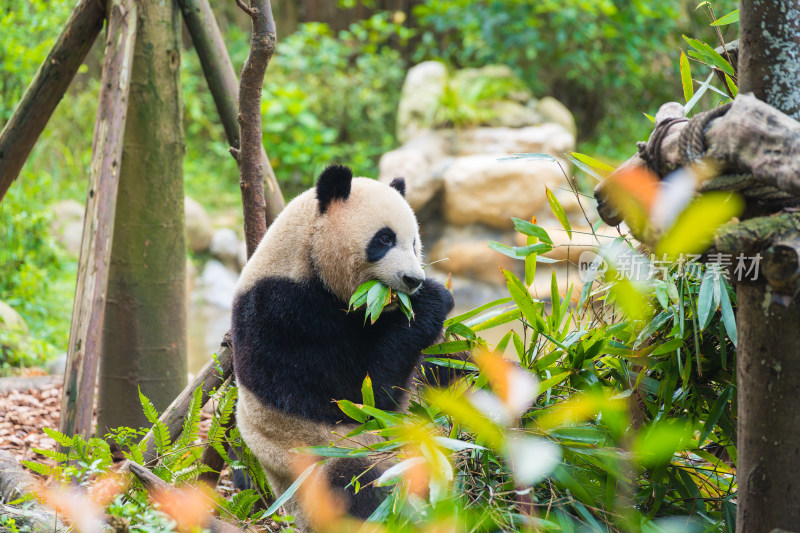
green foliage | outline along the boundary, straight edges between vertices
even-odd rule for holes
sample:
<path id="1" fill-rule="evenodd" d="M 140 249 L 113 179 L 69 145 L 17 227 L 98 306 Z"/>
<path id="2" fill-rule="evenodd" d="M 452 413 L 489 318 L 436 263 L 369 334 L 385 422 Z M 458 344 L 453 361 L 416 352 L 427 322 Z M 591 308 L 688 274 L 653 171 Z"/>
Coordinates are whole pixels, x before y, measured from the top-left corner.
<path id="1" fill-rule="evenodd" d="M 498 116 L 498 107 L 505 103 L 520 100 L 525 101 L 530 98 L 530 92 L 523 82 L 515 76 L 498 72 L 470 75 L 470 71 L 462 71 L 455 75 L 449 73 L 434 116 L 435 125 L 442 127 L 468 128 L 483 125 L 492 125 L 492 120 Z"/>
<path id="2" fill-rule="evenodd" d="M 674 45 L 677 26 L 686 19 L 676 4 L 652 1 L 625 2 L 550 1 L 531 3 L 509 0 L 481 3 L 464 0 L 426 1 L 415 9 L 415 14 L 429 31 L 425 32 L 417 57 L 436 57 L 460 66 L 478 66 L 488 64 L 511 65 L 536 94 L 555 94 L 577 113 L 581 127 L 591 130 L 602 117 L 597 114 L 621 109 L 635 102 L 642 103 L 641 94 L 649 98 L 666 95 L 664 77 L 652 64 L 660 62 Z"/>
<path id="3" fill-rule="evenodd" d="M 0 15 L 0 63 L 4 72 L 0 79 L 0 127 L 4 124 L 10 116 L 13 108 L 54 43 L 74 6 L 68 2 L 52 2 L 45 0 L 12 0 L 4 2 Z"/>
<path id="4" fill-rule="evenodd" d="M 23 317 L 29 328 L 29 333 L 8 331 L 0 327 L 0 375 L 14 368 L 41 365 L 47 360 L 66 350 L 76 271 L 76 267 L 54 241 L 50 231 L 52 216 L 47 203 L 54 200 L 51 190 L 52 179 L 47 175 L 33 177 L 27 171 L 0 204 L 0 299 L 13 307 Z"/>
<path id="5" fill-rule="evenodd" d="M 285 196 L 290 198 L 310 186 L 321 169 L 332 161 L 346 161 L 357 174 L 373 176 L 379 156 L 395 146 L 395 117 L 400 90 L 405 74 L 405 63 L 394 45 L 407 39 L 411 34 L 401 24 L 393 21 L 388 13 L 379 13 L 369 19 L 351 25 L 347 30 L 335 33 L 324 23 L 303 23 L 298 31 L 279 41 L 265 79 L 262 103 L 262 127 L 265 147 Z M 220 206 L 233 204 L 238 194 L 238 171 L 234 161 L 227 153 L 228 145 L 216 120 L 216 109 L 206 87 L 198 59 L 191 54 L 186 54 L 181 78 L 185 87 L 187 155 L 185 169 L 188 194 Z M 249 36 L 233 25 L 226 41 L 236 66 L 246 57 Z M 226 176 L 221 183 L 217 177 L 208 177 L 212 167 L 216 176 Z"/>
<path id="6" fill-rule="evenodd" d="M 153 472 L 169 484 L 179 487 L 195 484 L 199 475 L 211 469 L 200 462 L 204 446 L 214 447 L 233 469 L 244 469 L 255 483 L 254 488 L 235 493 L 228 498 L 216 497 L 214 502 L 222 516 L 228 519 L 243 521 L 250 519 L 259 500 L 263 509 L 269 499 L 270 491 L 260 465 L 241 438 L 235 427 L 226 434 L 224 429 L 232 415 L 237 395 L 236 386 L 228 386 L 213 393 L 211 401 L 216 405 L 205 443 L 199 441 L 202 389 L 195 389 L 180 437 L 171 443 L 165 426 L 158 420 L 159 414 L 147 397 L 140 392 L 140 398 L 146 418 L 154 425 L 150 428 L 115 428 L 105 437 L 114 442 L 127 459 L 144 465 L 145 437 L 150 430 L 153 434 L 158 461 L 149 464 Z M 69 437 L 56 430 L 45 428 L 44 432 L 65 448 L 66 452 L 36 449 L 36 452 L 52 460 L 56 466 L 25 460 L 24 465 L 42 476 L 53 476 L 62 483 L 90 487 L 111 473 L 112 458 L 108 441 L 96 437 L 85 441 L 81 436 Z M 173 531 L 176 525 L 174 521 L 151 503 L 146 490 L 136 481 L 113 500 L 104 511 L 110 515 L 129 519 L 132 531 Z M 233 447 L 237 448 L 238 460 L 230 457 L 227 450 Z"/>
<path id="7" fill-rule="evenodd" d="M 650 530 L 672 515 L 686 516 L 698 531 L 734 531 L 735 479 L 732 468 L 708 451 L 725 449 L 735 462 L 733 359 L 732 324 L 717 310 L 733 298 L 733 291 L 722 277 L 704 273 L 697 264 L 671 263 L 652 279 L 644 297 L 650 310 L 642 319 L 632 319 L 618 305 L 617 282 L 587 282 L 577 308 L 571 290 L 560 295 L 554 275 L 549 301 L 533 299 L 525 282 L 505 271 L 512 304 L 506 298 L 447 321 L 446 340 L 425 353 L 444 354 L 471 348 L 481 371 L 467 376 L 467 386 L 416 397 L 404 416 L 340 400 L 342 411 L 362 425 L 349 436 L 370 432 L 386 436 L 387 442 L 367 447 L 304 450 L 318 456 L 342 457 L 381 452 L 396 454 L 399 462 L 384 473 L 378 483 L 394 488 L 380 515 L 392 531 L 409 531 L 457 516 L 463 528 L 515 530 L 534 520 L 544 532 L 579 529 L 639 531 Z M 518 323 L 494 348 L 476 333 L 500 314 L 509 314 Z M 411 470 L 422 465 L 429 486 L 427 496 L 413 495 Z M 552 240 L 544 229 L 520 220 L 517 228 L 546 242 Z M 519 494 L 527 494 L 545 513 L 528 517 Z M 518 369 L 486 354 L 507 352 L 522 365 Z M 449 359 L 433 359 L 442 366 L 453 366 Z"/>

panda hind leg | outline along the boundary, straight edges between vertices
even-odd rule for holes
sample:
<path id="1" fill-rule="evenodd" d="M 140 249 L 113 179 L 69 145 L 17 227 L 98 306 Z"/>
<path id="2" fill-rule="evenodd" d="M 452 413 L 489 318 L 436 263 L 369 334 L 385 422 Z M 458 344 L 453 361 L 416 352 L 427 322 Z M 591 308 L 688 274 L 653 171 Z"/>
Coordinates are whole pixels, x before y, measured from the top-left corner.
<path id="1" fill-rule="evenodd" d="M 374 467 L 367 470 L 373 463 L 366 458 L 337 458 L 329 461 L 326 466 L 326 474 L 332 490 L 343 497 L 346 503 L 348 514 L 363 521 L 369 518 L 387 496 L 387 492 L 376 486 L 375 482 L 383 471 Z M 354 477 L 358 479 L 360 490 L 356 493 L 353 481 Z"/>

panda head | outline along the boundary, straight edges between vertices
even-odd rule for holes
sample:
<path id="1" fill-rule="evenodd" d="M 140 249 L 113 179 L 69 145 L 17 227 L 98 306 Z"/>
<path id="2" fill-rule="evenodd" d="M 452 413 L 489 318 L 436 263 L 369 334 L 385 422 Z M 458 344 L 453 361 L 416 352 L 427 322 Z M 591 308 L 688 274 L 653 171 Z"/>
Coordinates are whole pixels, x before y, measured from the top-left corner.
<path id="1" fill-rule="evenodd" d="M 417 221 L 411 208 L 404 198 L 406 184 L 402 178 L 397 178 L 389 185 L 368 178 L 353 178 L 352 171 L 347 167 L 332 164 L 321 174 L 316 186 L 317 216 L 311 242 L 311 261 L 316 274 L 329 289 L 346 303 L 360 284 L 376 278 L 393 289 L 410 294 L 416 291 L 426 278 L 421 264 L 421 246 Z"/>

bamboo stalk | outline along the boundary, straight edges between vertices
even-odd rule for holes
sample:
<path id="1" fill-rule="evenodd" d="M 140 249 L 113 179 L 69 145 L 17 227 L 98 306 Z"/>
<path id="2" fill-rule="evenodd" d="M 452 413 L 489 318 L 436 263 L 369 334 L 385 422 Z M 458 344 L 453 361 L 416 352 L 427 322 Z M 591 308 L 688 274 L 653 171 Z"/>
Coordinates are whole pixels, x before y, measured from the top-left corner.
<path id="1" fill-rule="evenodd" d="M 99 0 L 80 0 L 71 14 L 64 29 L 50 52 L 40 67 L 15 110 L 0 134 L 0 202 L 18 175 L 37 140 L 102 28 L 105 15 L 105 3 Z"/>
<path id="2" fill-rule="evenodd" d="M 59 428 L 61 432 L 70 435 L 79 434 L 88 439 L 91 434 L 95 390 L 105 306 L 120 164 L 127 111 L 130 76 L 137 23 L 137 5 L 135 0 L 111 0 L 102 79 L 93 143 L 90 182 L 87 196 L 75 300 L 73 309 Z"/>

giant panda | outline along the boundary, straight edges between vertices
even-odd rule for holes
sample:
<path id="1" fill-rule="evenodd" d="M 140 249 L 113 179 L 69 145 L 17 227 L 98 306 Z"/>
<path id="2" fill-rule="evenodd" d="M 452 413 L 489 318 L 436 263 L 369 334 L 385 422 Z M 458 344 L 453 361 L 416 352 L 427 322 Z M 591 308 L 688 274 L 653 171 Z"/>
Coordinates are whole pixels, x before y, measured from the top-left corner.
<path id="1" fill-rule="evenodd" d="M 421 265 L 421 246 L 417 219 L 404 197 L 406 183 L 399 177 L 389 185 L 367 178 L 354 177 L 348 167 L 332 165 L 322 172 L 315 187 L 292 200 L 275 220 L 243 270 L 235 292 L 232 314 L 232 337 L 235 375 L 239 388 L 237 421 L 242 437 L 260 461 L 276 497 L 286 491 L 295 478 L 293 447 L 330 444 L 355 427 L 333 400 L 345 399 L 361 403 L 361 384 L 368 373 L 372 381 L 377 408 L 392 410 L 403 404 L 412 374 L 421 361 L 421 350 L 438 341 L 444 321 L 454 302 L 448 289 L 426 277 Z M 378 507 L 384 496 L 374 484 L 364 487 L 379 476 L 379 468 L 373 468 L 359 479 L 361 490 L 356 494 L 349 483 L 371 465 L 368 459 L 330 459 L 323 467 L 329 486 L 344 497 L 350 515 L 365 519 Z M 347 312 L 349 300 L 359 285 L 374 278 L 397 290 L 409 294 L 415 316 L 411 321 L 398 309 L 387 308 L 374 324 L 365 323 L 363 310 Z M 285 505 L 300 530 L 309 530 L 310 522 L 293 498 Z"/>

